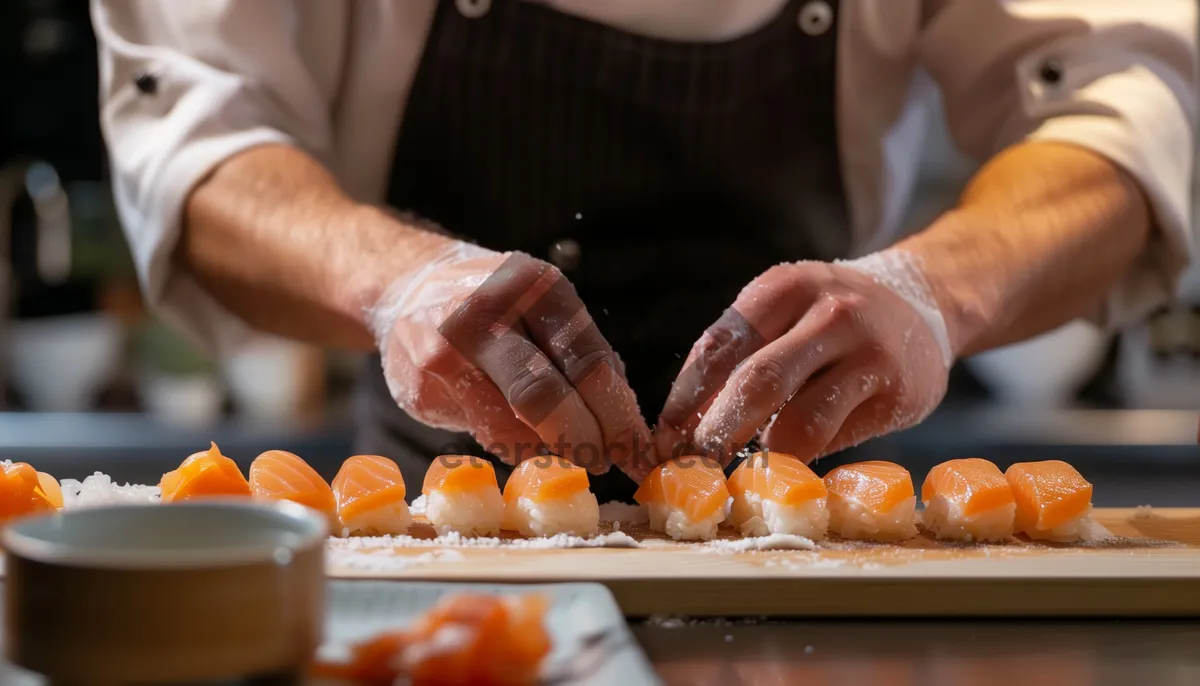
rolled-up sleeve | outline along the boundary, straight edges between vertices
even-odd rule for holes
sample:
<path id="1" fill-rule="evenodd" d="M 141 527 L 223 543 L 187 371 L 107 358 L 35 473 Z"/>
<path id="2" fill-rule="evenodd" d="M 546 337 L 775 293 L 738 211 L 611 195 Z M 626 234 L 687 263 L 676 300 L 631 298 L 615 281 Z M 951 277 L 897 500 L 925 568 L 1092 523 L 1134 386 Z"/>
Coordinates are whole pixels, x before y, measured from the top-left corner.
<path id="1" fill-rule="evenodd" d="M 244 338 L 249 329 L 208 295 L 189 275 L 174 268 L 171 256 L 181 232 L 185 201 L 196 184 L 227 158 L 253 147 L 273 143 L 292 145 L 323 159 L 330 146 L 329 106 L 298 52 L 296 3 L 286 0 L 91 0 L 92 17 L 99 45 L 102 127 L 109 151 L 116 206 L 137 266 L 145 297 L 155 311 L 213 351 L 229 350 Z"/>
<path id="2" fill-rule="evenodd" d="M 1123 168 L 1139 183 L 1153 211 L 1155 230 L 1145 251 L 1096 317 L 1097 323 L 1113 329 L 1138 319 L 1170 297 L 1193 254 L 1195 238 L 1192 217 L 1192 167 L 1195 148 L 1194 127 L 1197 105 L 1197 12 L 1195 0 L 1030 0 L 950 2 L 930 0 L 935 5 L 920 41 L 920 59 L 941 87 L 948 125 L 955 143 L 967 153 L 982 159 L 1023 140 L 1068 142 L 1094 151 Z"/>

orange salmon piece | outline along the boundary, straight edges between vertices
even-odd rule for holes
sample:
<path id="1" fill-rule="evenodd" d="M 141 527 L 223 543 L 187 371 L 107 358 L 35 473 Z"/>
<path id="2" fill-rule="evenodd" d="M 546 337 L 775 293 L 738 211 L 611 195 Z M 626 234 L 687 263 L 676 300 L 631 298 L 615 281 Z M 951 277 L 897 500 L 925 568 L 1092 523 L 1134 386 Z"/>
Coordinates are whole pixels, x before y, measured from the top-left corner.
<path id="1" fill-rule="evenodd" d="M 829 492 L 847 500 L 858 502 L 875 514 L 887 512 L 915 494 L 911 476 L 907 469 L 895 463 L 883 461 L 867 461 L 839 466 L 832 470 L 825 476 L 824 483 Z"/>
<path id="2" fill-rule="evenodd" d="M 406 488 L 401 471 L 395 462 L 382 456 L 366 455 L 355 455 L 346 460 L 331 483 L 339 515 L 344 522 L 355 518 L 364 513 L 405 500 Z"/>
<path id="3" fill-rule="evenodd" d="M 61 507 L 62 496 L 56 481 L 57 504 L 51 494 L 46 492 L 39 474 L 31 465 L 21 462 L 4 465 L 0 478 L 0 523 L 5 523 L 22 517 L 55 512 Z"/>
<path id="4" fill-rule="evenodd" d="M 423 482 L 422 493 L 427 496 L 432 491 L 442 491 L 448 493 L 458 493 L 474 491 L 481 488 L 492 488 L 499 489 L 494 469 L 489 461 L 474 456 L 460 455 L 443 455 L 434 460 L 427 471 Z"/>
<path id="5" fill-rule="evenodd" d="M 1014 503 L 1013 492 L 1007 480 L 994 463 L 981 458 L 962 458 L 947 461 L 936 466 L 931 470 L 922 487 L 922 500 L 927 503 L 939 494 L 961 505 L 963 517 L 972 517 L 980 513 Z"/>
<path id="6" fill-rule="evenodd" d="M 180 467 L 163 475 L 159 485 L 162 493 L 162 501 L 166 503 L 187 501 L 197 498 L 221 496 L 251 496 L 250 484 L 235 462 L 222 454 L 214 441 L 207 451 L 198 452 L 185 459 Z"/>
<path id="7" fill-rule="evenodd" d="M 586 470 L 560 456 L 540 456 L 525 460 L 513 471 L 504 488 L 504 501 L 511 507 L 521 498 L 527 498 L 535 502 L 545 502 L 567 500 L 582 492 L 589 491 L 589 482 Z"/>
<path id="8" fill-rule="evenodd" d="M 1005 476 L 1011 488 L 1016 504 L 1015 528 L 1019 532 L 1049 531 L 1089 513 L 1094 488 L 1077 470 L 1066 462 L 1051 460 L 1015 464 L 1006 469 Z"/>
<path id="9" fill-rule="evenodd" d="M 261 454 L 252 462 L 249 472 L 249 483 L 252 496 L 266 500 L 284 500 L 298 503 L 322 512 L 331 520 L 336 520 L 337 506 L 335 497 L 330 486 L 314 469 L 295 454 L 278 450 L 270 450 Z"/>
<path id="10" fill-rule="evenodd" d="M 640 504 L 667 504 L 674 509 L 683 511 L 690 520 L 699 521 L 713 516 L 718 510 L 723 509 L 730 495 L 723 471 L 714 461 L 700 456 L 684 456 L 661 463 L 648 475 L 636 492 L 634 498 Z"/>
<path id="11" fill-rule="evenodd" d="M 827 497 L 826 485 L 812 470 L 797 457 L 779 452 L 758 452 L 747 458 L 733 471 L 728 480 L 728 488 L 736 497 L 748 492 L 756 494 L 764 500 L 770 500 L 783 505 L 794 506 L 814 499 Z"/>

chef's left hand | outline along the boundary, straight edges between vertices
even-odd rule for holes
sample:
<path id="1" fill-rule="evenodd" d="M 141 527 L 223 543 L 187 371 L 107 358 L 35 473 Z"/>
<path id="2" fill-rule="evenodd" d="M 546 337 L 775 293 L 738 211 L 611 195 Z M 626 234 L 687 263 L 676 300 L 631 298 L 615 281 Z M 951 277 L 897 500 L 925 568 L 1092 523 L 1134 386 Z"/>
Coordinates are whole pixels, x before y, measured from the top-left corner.
<path id="1" fill-rule="evenodd" d="M 945 394 L 951 358 L 946 327 L 916 261 L 903 252 L 887 251 L 855 261 L 840 263 L 803 262 L 773 266 L 743 289 L 731 308 L 697 341 L 674 385 L 659 420 L 657 443 L 660 459 L 697 449 L 726 462 L 761 430 L 761 442 L 766 449 L 792 454 L 807 461 L 919 422 L 933 410 Z"/>

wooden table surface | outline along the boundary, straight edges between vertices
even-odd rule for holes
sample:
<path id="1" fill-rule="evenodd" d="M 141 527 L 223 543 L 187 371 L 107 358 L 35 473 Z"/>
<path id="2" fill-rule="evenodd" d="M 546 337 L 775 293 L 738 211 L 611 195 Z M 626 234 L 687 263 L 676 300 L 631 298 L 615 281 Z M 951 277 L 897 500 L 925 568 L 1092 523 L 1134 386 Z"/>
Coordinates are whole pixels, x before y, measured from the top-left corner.
<path id="1" fill-rule="evenodd" d="M 625 526 L 620 530 L 636 539 L 640 547 L 628 549 L 596 548 L 555 549 L 520 547 L 520 541 L 473 546 L 459 539 L 438 543 L 432 527 L 419 517 L 406 539 L 366 538 L 333 541 L 326 571 L 333 578 L 382 578 L 445 582 L 529 583 L 534 582 L 599 582 L 608 587 L 627 617 L 665 613 L 696 616 L 855 617 L 1200 617 L 1200 508 L 1095 509 L 1092 517 L 1115 536 L 1093 545 L 1042 545 L 1013 541 L 998 545 L 958 545 L 935 540 L 928 532 L 898 544 L 828 541 L 813 550 L 777 550 L 730 552 L 705 544 L 670 541 L 642 526 Z M 736 543 L 741 537 L 728 528 L 720 535 Z"/>
<path id="2" fill-rule="evenodd" d="M 1025 621 L 933 621 L 915 622 L 883 621 L 808 622 L 804 623 L 714 624 L 675 627 L 661 624 L 633 624 L 634 632 L 666 685 L 755 686 L 802 684 L 806 686 L 1133 686 L 1194 686 L 1200 683 L 1200 621 L 1091 621 L 1087 622 Z"/>

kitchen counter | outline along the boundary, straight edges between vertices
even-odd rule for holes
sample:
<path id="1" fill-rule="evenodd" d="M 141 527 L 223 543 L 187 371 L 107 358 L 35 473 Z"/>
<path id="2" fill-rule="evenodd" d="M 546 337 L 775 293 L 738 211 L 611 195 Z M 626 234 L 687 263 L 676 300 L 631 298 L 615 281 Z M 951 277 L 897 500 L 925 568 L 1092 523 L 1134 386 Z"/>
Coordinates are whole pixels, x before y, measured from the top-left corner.
<path id="1" fill-rule="evenodd" d="M 1197 444 L 1197 412 L 1141 410 L 1021 410 L 986 407 L 944 408 L 917 427 L 869 442 L 861 447 L 821 461 L 815 466 L 820 474 L 840 463 L 865 459 L 889 459 L 907 465 L 918 485 L 930 467 L 946 459 L 971 455 L 987 457 L 1003 467 L 1015 461 L 1062 459 L 1075 464 L 1095 485 L 1097 506 L 1126 507 L 1147 504 L 1162 506 L 1200 506 L 1194 484 L 1200 483 L 1200 448 Z M 288 449 L 302 456 L 329 479 L 352 449 L 352 429 L 344 425 L 263 426 L 229 421 L 209 428 L 185 429 L 163 425 L 144 415 L 112 414 L 69 415 L 0 413 L 0 457 L 30 461 L 58 477 L 81 478 L 99 469 L 121 482 L 156 483 L 160 475 L 212 440 L 245 467 L 256 454 L 271 448 Z"/>
<path id="2" fill-rule="evenodd" d="M 1200 680 L 1200 622 L 1106 622 L 1086 623 L 1026 622 L 822 622 L 684 626 L 671 628 L 658 624 L 634 624 L 633 631 L 666 686 L 1121 686 L 1195 686 Z M 16 686 L 37 686 L 41 681 L 12 671 L 0 661 L 0 683 Z"/>
<path id="3" fill-rule="evenodd" d="M 1042 621 L 819 622 L 682 626 L 671 628 L 671 622 L 634 625 L 634 631 L 666 685 L 753 686 L 800 684 L 819 686 L 846 684 L 880 686 L 1113 686 L 1152 684 L 1156 686 L 1195 686 L 1200 680 L 1200 623 L 1132 621 L 1064 622 Z"/>

